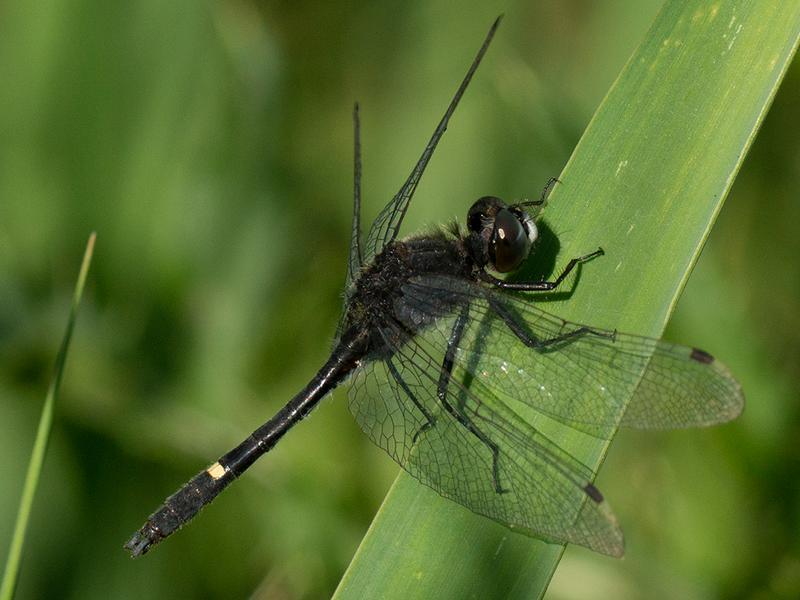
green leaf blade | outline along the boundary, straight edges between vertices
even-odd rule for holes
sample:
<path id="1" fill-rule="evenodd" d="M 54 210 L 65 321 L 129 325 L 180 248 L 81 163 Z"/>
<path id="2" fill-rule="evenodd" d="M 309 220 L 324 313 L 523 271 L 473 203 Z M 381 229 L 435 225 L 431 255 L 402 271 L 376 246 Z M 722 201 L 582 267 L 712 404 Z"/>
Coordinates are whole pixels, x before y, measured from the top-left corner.
<path id="1" fill-rule="evenodd" d="M 2 581 L 0 585 L 0 600 L 9 600 L 14 597 L 27 528 L 46 453 L 53 421 L 54 409 L 63 375 L 68 350 L 93 253 L 96 235 L 92 232 L 86 247 L 74 292 L 66 329 L 56 358 L 54 373 L 44 403 L 31 456 L 26 475 L 19 507 Z"/>
<path id="2" fill-rule="evenodd" d="M 546 310 L 571 320 L 653 336 L 660 336 L 767 109 L 795 52 L 800 38 L 800 4 L 774 1 L 709 2 L 686 0 L 667 2 L 599 108 L 570 159 L 549 202 L 545 219 L 558 229 L 560 246 L 557 265 L 602 246 L 607 255 L 587 265 L 569 301 L 548 303 Z M 564 548 L 526 538 L 444 499 L 403 473 L 397 478 L 336 592 L 339 599 L 370 597 L 393 598 L 538 597 L 544 594 Z M 588 465 L 598 469 L 609 446 L 576 434 L 554 440 Z"/>

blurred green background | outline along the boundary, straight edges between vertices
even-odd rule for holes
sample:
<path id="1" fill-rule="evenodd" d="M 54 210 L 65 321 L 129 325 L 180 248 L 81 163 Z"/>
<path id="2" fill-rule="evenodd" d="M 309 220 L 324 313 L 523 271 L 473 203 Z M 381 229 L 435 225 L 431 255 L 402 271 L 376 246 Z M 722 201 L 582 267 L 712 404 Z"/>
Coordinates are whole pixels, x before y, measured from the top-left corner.
<path id="1" fill-rule="evenodd" d="M 0 448 L 0 560 L 4 561 L 34 433 L 86 237 L 98 231 L 96 254 L 67 369 L 49 453 L 33 512 L 18 591 L 18 598 L 310 598 L 330 596 L 398 469 L 362 435 L 348 413 L 342 389 L 186 529 L 142 560 L 131 561 L 120 546 L 165 496 L 264 421 L 306 382 L 328 354 L 340 308 L 351 212 L 352 142 L 350 112 L 354 99 L 362 103 L 365 217 L 368 221 L 404 181 L 492 20 L 505 11 L 504 25 L 421 183 L 404 231 L 458 217 L 478 195 L 533 196 L 562 168 L 598 104 L 660 7 L 657 0 L 481 3 L 418 2 L 392 3 L 142 1 L 130 4 L 80 0 L 3 2 L 0 23 Z M 734 424 L 702 432 L 620 433 L 598 480 L 627 531 L 627 556 L 619 562 L 570 546 L 547 594 L 551 598 L 795 598 L 800 596 L 800 384 L 800 235 L 799 64 L 786 77 L 675 313 L 666 338 L 703 347 L 725 360 L 743 383 L 748 402 L 744 416 Z"/>

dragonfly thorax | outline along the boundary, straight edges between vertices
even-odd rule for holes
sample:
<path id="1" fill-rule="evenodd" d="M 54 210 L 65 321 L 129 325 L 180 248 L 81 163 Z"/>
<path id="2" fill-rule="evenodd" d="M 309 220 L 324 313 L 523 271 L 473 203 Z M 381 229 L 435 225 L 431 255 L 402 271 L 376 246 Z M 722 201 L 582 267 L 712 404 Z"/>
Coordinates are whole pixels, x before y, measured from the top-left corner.
<path id="1" fill-rule="evenodd" d="M 449 237 L 443 232 L 431 234 L 390 243 L 358 277 L 348 301 L 347 315 L 344 320 L 345 329 L 358 328 L 379 329 L 388 322 L 399 323 L 411 334 L 427 325 L 427 319 L 417 319 L 409 314 L 410 310 L 404 296 L 404 288 L 418 278 L 439 275 L 470 279 L 474 279 L 477 267 L 463 239 Z M 452 303 L 440 298 L 441 310 L 448 313 L 452 308 Z M 370 350 L 380 352 L 381 339 L 374 339 Z"/>

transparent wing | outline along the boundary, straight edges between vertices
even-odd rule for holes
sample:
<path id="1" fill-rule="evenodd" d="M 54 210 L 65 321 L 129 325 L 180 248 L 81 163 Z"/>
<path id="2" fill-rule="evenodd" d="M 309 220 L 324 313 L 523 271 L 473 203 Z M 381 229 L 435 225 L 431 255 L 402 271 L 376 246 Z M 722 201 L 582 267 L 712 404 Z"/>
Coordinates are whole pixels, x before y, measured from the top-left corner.
<path id="1" fill-rule="evenodd" d="M 354 282 L 363 265 L 363 256 L 361 244 L 361 226 L 360 222 L 361 206 L 361 174 L 362 170 L 361 159 L 360 125 L 359 104 L 355 102 L 353 110 L 354 142 L 354 177 L 353 200 L 353 214 L 352 218 L 350 244 L 344 290 L 344 300 L 333 344 L 335 346 L 341 334 L 344 320 L 347 310 L 349 296 L 351 295 Z"/>
<path id="2" fill-rule="evenodd" d="M 361 242 L 360 216 L 361 202 L 361 155 L 359 105 L 355 103 L 353 111 L 354 141 L 354 184 L 353 213 L 347 275 L 346 274 L 345 291 L 349 291 L 353 281 L 363 265 Z"/>
<path id="3" fill-rule="evenodd" d="M 578 544 L 609 555 L 620 556 L 624 550 L 622 534 L 609 508 L 591 482 L 592 471 L 564 451 L 498 399 L 481 382 L 465 383 L 466 372 L 456 365 L 444 399 L 485 436 L 482 440 L 446 409 L 437 396 L 437 388 L 453 318 L 445 317 L 407 342 L 395 345 L 393 357 L 386 361 L 376 360 L 359 370 L 353 380 L 350 395 L 350 408 L 360 426 L 373 441 L 388 452 L 407 472 L 442 495 L 510 527 L 552 542 Z M 388 326 L 386 340 L 402 337 L 400 331 Z M 487 441 L 498 446 L 496 466 L 493 452 Z"/>
<path id="4" fill-rule="evenodd" d="M 414 278 L 403 290 L 407 313 L 415 312 L 439 318 L 443 306 L 469 304 L 471 318 L 480 325 L 468 329 L 458 346 L 455 361 L 463 370 L 515 410 L 530 409 L 598 438 L 610 439 L 618 425 L 647 429 L 666 429 L 713 425 L 731 420 L 741 413 L 744 400 L 739 384 L 723 364 L 702 351 L 649 338 L 597 329 L 559 319 L 538 308 L 530 297 L 496 292 L 470 282 L 448 277 Z M 539 342 L 539 348 L 526 346 L 520 336 Z"/>
<path id="5" fill-rule="evenodd" d="M 465 76 L 417 163 L 406 181 L 394 197 L 382 210 L 373 223 L 368 234 L 364 259 L 365 264 L 370 262 L 385 246 L 396 238 L 412 197 L 430 159 L 447 127 L 449 120 L 456 108 L 471 79 L 478 67 L 500 23 L 501 17 L 498 17 L 490 29 L 483 43 Z"/>

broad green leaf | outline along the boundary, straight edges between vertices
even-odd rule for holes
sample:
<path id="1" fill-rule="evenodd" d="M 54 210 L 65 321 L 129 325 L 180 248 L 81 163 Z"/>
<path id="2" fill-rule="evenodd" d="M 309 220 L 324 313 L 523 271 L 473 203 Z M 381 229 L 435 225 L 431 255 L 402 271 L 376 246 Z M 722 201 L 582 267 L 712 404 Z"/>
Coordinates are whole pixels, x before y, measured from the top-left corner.
<path id="1" fill-rule="evenodd" d="M 0 585 L 0 600 L 10 600 L 14 596 L 25 537 L 34 499 L 46 453 L 53 420 L 54 409 L 62 378 L 68 350 L 91 260 L 96 236 L 93 232 L 88 241 L 77 280 L 66 328 L 56 359 L 54 373 L 44 403 L 25 480 L 17 517 L 2 581 Z"/>
<path id="2" fill-rule="evenodd" d="M 772 0 L 715 2 L 699 0 L 667 1 L 646 36 L 604 99 L 569 161 L 550 200 L 544 219 L 559 233 L 558 265 L 602 246 L 607 254 L 585 266 L 569 300 L 549 303 L 546 309 L 571 320 L 657 337 L 661 334 L 727 193 L 797 47 L 800 30 L 800 3 Z M 336 598 L 437 598 L 538 597 L 544 593 L 564 548 L 527 538 L 442 498 L 402 473 L 393 485 L 337 590 Z M 565 435 L 556 441 L 591 467 L 600 468 L 608 444 L 586 442 L 585 436 Z M 603 490 L 613 506 L 615 490 Z"/>

